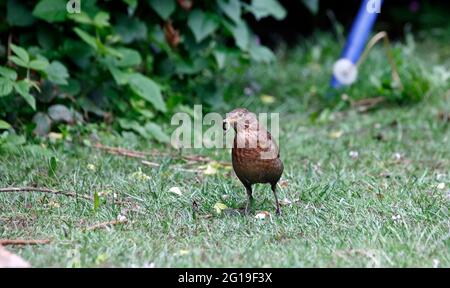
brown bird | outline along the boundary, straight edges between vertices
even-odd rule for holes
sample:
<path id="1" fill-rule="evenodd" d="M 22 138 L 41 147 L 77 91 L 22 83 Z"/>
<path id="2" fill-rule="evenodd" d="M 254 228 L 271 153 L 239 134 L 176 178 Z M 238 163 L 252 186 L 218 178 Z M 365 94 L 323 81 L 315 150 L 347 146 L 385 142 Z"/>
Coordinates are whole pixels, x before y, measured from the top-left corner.
<path id="1" fill-rule="evenodd" d="M 253 204 L 252 185 L 258 183 L 266 183 L 270 184 L 276 201 L 276 215 L 281 213 L 276 191 L 276 186 L 282 174 L 284 167 L 280 158 L 279 149 L 271 135 L 258 121 L 255 114 L 250 112 L 244 108 L 237 108 L 229 113 L 223 122 L 224 130 L 231 126 L 235 131 L 235 136 L 232 151 L 232 163 L 235 173 L 246 189 L 248 200 L 245 212 L 249 213 L 249 207 Z"/>

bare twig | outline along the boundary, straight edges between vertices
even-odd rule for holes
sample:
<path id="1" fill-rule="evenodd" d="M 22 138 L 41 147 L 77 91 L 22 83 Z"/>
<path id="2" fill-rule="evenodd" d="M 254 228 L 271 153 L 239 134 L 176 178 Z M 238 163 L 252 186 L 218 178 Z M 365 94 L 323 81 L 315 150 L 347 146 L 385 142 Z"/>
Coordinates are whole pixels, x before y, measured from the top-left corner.
<path id="1" fill-rule="evenodd" d="M 11 56 L 11 48 L 12 40 L 12 36 L 11 32 L 8 36 L 8 40 L 7 55 L 7 66 L 12 66 L 12 62 L 9 60 Z"/>
<path id="2" fill-rule="evenodd" d="M 0 193 L 30 192 L 36 192 L 52 194 L 57 195 L 62 195 L 70 197 L 79 198 L 77 197 L 84 199 L 92 201 L 94 200 L 93 197 L 86 195 L 73 192 L 69 191 L 56 190 L 47 188 L 31 187 L 9 187 L 7 188 L 0 188 Z M 113 201 L 117 204 L 121 204 L 130 203 L 127 201 L 115 200 Z"/>
<path id="3" fill-rule="evenodd" d="M 37 192 L 61 195 L 72 197 L 78 197 L 89 200 L 92 200 L 93 198 L 89 196 L 73 192 L 57 190 L 47 188 L 29 187 L 10 187 L 6 188 L 0 188 L 0 193 L 24 192 Z"/>
<path id="4" fill-rule="evenodd" d="M 96 148 L 107 151 L 108 153 L 125 156 L 133 158 L 136 158 L 145 159 L 147 154 L 143 152 L 138 151 L 130 150 L 123 148 L 113 147 L 105 146 L 99 143 L 97 143 L 93 146 Z"/>
<path id="5" fill-rule="evenodd" d="M 13 245 L 31 245 L 48 244 L 50 243 L 50 239 L 38 239 L 40 240 L 33 239 L 29 240 L 17 239 L 0 239 L 0 246 Z"/>
<path id="6" fill-rule="evenodd" d="M 147 166 L 153 167 L 157 168 L 161 166 L 161 164 L 157 163 L 144 160 L 142 160 L 141 163 Z"/>
<path id="7" fill-rule="evenodd" d="M 85 229 L 87 231 L 91 231 L 93 230 L 107 228 L 107 227 L 119 224 L 123 224 L 128 222 L 128 220 L 121 220 L 123 221 L 115 220 L 111 220 L 113 221 L 109 221 L 100 223 L 90 226 Z"/>
<path id="8" fill-rule="evenodd" d="M 360 112 L 365 112 L 371 109 L 377 105 L 387 100 L 385 98 L 381 96 L 379 97 L 377 97 L 364 99 L 353 101 L 351 102 L 351 106 L 355 108 Z"/>
<path id="9" fill-rule="evenodd" d="M 115 147 L 106 146 L 100 143 L 97 143 L 92 146 L 98 149 L 103 150 L 111 154 L 120 155 L 129 157 L 134 158 L 145 159 L 149 156 L 169 156 L 173 158 L 181 158 L 189 162 L 202 162 L 204 163 L 213 161 L 212 159 L 206 156 L 196 155 L 189 155 L 181 156 L 175 155 L 168 153 L 157 151 L 146 152 L 126 149 L 125 148 Z"/>

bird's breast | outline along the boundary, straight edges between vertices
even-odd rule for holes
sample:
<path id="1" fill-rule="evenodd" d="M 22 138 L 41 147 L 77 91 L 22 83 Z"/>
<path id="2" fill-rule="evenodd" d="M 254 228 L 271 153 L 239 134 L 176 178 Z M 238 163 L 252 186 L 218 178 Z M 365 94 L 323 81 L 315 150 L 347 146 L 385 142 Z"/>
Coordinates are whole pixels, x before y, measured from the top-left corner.
<path id="1" fill-rule="evenodd" d="M 258 149 L 234 148 L 232 150 L 232 160 L 233 168 L 236 174 L 241 181 L 251 184 L 258 183 L 276 183 L 279 179 L 283 171 L 283 165 L 281 161 L 278 157 L 266 159 L 261 156 L 261 151 Z"/>

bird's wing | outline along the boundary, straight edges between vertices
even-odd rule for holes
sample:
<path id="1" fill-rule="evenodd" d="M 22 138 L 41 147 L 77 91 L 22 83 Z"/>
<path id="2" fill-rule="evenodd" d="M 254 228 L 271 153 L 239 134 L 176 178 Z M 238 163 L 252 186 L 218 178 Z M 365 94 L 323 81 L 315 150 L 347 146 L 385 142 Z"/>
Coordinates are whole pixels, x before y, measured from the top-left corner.
<path id="1" fill-rule="evenodd" d="M 264 127 L 260 127 L 258 130 L 258 150 L 259 148 L 261 154 L 265 154 L 268 158 L 269 159 L 274 159 L 279 157 L 279 149 L 275 141 L 270 133 Z"/>

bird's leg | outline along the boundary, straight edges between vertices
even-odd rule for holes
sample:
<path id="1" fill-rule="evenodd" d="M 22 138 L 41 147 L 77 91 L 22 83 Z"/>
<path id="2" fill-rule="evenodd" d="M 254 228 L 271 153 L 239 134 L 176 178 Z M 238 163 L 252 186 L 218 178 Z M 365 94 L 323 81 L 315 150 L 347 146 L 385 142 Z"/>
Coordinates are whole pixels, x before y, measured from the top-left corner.
<path id="1" fill-rule="evenodd" d="M 252 195 L 252 189 L 251 185 L 245 185 L 246 190 L 248 198 L 247 205 L 246 203 L 245 213 L 248 215 L 253 205 L 253 203 L 254 199 Z"/>
<path id="2" fill-rule="evenodd" d="M 278 199 L 276 192 L 276 185 L 278 184 L 274 183 L 276 184 L 271 184 L 271 187 L 275 198 L 276 204 L 276 214 L 277 216 L 281 215 L 280 205 Z"/>

